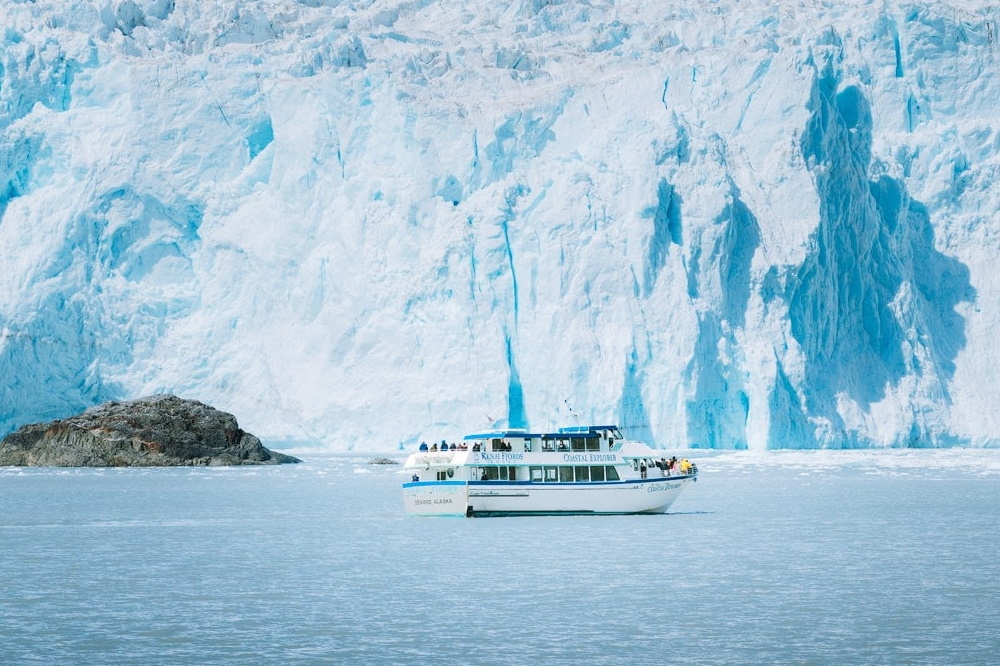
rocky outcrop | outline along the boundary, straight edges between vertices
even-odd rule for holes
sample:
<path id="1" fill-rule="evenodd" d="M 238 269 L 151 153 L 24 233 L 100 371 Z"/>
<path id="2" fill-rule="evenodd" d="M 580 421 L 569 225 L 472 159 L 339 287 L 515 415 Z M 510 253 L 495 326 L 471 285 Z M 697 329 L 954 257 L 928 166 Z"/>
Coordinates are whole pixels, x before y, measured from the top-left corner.
<path id="1" fill-rule="evenodd" d="M 244 465 L 301 462 L 296 458 L 269 450 L 255 436 L 240 429 L 234 416 L 199 402 L 170 395 L 155 395 L 127 402 L 109 402 L 67 419 L 27 425 L 5 437 L 0 444 L 0 465 L 80 467 Z"/>

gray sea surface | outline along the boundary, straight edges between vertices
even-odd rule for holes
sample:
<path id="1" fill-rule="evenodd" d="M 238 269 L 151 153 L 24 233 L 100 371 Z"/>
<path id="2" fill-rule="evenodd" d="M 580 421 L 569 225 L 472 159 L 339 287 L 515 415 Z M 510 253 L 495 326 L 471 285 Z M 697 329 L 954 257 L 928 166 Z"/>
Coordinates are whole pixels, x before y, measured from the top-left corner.
<path id="1" fill-rule="evenodd" d="M 693 453 L 702 474 L 665 516 L 474 518 L 406 518 L 399 488 L 407 478 L 398 466 L 369 465 L 370 455 L 294 451 L 305 463 L 276 467 L 177 469 L 0 469 L 0 664 L 997 664 L 1000 655 L 1000 450 Z"/>

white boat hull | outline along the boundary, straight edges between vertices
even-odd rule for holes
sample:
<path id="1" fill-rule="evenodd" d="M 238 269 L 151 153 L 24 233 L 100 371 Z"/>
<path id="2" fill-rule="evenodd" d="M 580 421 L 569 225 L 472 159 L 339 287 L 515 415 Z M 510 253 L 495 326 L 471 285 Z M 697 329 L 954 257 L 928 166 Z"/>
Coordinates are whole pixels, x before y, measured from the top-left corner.
<path id="1" fill-rule="evenodd" d="M 404 501 L 407 513 L 416 516 L 448 516 L 587 514 L 652 514 L 666 512 L 686 485 L 695 479 L 694 475 L 583 484 L 569 483 L 446 481 L 413 482 L 404 484 Z"/>
<path id="2" fill-rule="evenodd" d="M 466 516 L 468 504 L 468 483 L 464 481 L 433 481 L 429 482 L 410 482 L 403 485 L 404 504 L 407 514 L 413 516 Z"/>

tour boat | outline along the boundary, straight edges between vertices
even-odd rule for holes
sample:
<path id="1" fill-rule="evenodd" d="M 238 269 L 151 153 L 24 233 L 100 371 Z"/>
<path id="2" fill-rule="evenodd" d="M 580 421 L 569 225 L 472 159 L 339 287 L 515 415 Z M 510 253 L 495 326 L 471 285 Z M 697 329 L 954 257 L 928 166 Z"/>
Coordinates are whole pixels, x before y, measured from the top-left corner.
<path id="1" fill-rule="evenodd" d="M 417 516 L 469 516 L 576 514 L 652 514 L 665 512 L 687 485 L 697 479 L 697 467 L 687 460 L 668 459 L 647 444 L 625 440 L 617 426 L 594 426 L 563 427 L 554 432 L 536 433 L 513 429 L 466 435 L 460 444 L 421 445 L 421 449 L 408 457 L 404 468 L 411 479 L 403 484 L 404 502 L 407 514 Z"/>

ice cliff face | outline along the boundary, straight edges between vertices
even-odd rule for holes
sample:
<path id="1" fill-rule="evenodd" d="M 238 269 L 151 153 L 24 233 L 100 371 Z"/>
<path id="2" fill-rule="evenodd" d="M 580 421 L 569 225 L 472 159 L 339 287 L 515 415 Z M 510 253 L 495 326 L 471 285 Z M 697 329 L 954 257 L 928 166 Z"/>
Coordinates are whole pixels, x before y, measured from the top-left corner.
<path id="1" fill-rule="evenodd" d="M 319 440 L 332 447 L 387 448 L 493 426 L 537 427 L 613 421 L 662 447 L 724 448 L 985 445 L 1000 443 L 998 400 L 1000 292 L 993 263 L 1000 252 L 998 9 L 987 4 L 849 2 L 823 7 L 789 0 L 761 9 L 743 3 L 386 1 L 284 0 L 40 0 L 0 5 L 0 433 L 109 400 L 169 391 L 218 405 L 266 440 Z"/>

